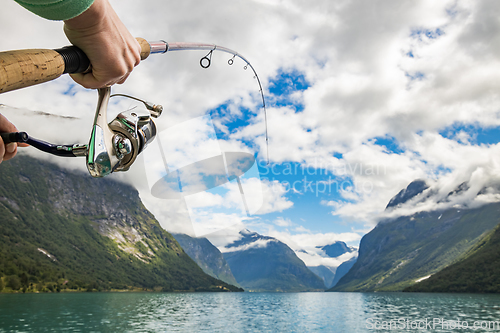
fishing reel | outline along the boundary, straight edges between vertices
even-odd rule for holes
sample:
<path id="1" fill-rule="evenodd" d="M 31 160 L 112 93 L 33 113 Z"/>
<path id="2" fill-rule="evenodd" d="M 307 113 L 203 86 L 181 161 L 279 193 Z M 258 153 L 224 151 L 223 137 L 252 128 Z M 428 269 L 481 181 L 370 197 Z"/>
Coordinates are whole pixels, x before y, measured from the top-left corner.
<path id="1" fill-rule="evenodd" d="M 155 105 L 127 95 L 118 94 L 112 96 L 120 96 L 134 99 L 143 103 L 145 107 L 138 107 L 120 113 L 111 122 L 107 123 L 107 111 L 109 100 L 111 96 L 111 87 L 98 89 L 99 97 L 90 139 L 88 144 L 60 145 L 55 145 L 30 137 L 26 132 L 2 133 L 1 136 L 5 144 L 12 142 L 23 142 L 43 151 L 54 155 L 66 157 L 76 157 L 85 156 L 87 168 L 92 177 L 103 177 L 113 172 L 120 171 L 127 171 L 139 155 L 156 136 L 156 126 L 152 118 L 160 117 L 163 109 L 162 105 Z"/>
<path id="2" fill-rule="evenodd" d="M 94 177 L 103 177 L 112 172 L 119 171 L 127 171 L 134 162 L 137 157 L 156 136 L 156 128 L 155 124 L 151 118 L 156 118 L 160 116 L 163 109 L 161 105 L 153 105 L 143 101 L 145 108 L 135 108 L 118 114 L 117 117 L 108 124 L 107 121 L 107 108 L 110 97 L 110 93 L 111 89 L 109 87 L 99 89 L 99 98 L 91 136 L 86 153 L 87 157 L 87 167 L 90 174 Z M 130 97 L 126 95 L 119 96 Z"/>

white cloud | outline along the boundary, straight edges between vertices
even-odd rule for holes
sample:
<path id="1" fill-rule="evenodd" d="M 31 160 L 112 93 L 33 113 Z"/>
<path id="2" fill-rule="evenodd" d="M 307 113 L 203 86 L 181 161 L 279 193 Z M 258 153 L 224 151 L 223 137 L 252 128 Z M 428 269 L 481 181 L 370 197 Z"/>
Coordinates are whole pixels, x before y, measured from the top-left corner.
<path id="1" fill-rule="evenodd" d="M 193 209 L 211 207 L 219 207 L 224 205 L 224 199 L 221 195 L 208 192 L 204 191 L 187 197 L 185 199 L 189 207 Z"/>
<path id="2" fill-rule="evenodd" d="M 347 253 L 336 258 L 332 258 L 326 257 L 321 247 L 332 244 L 337 241 L 342 241 L 351 244 L 358 244 L 362 236 L 356 232 L 336 233 L 313 233 L 303 227 L 296 228 L 293 234 L 287 230 L 283 231 L 278 231 L 272 226 L 268 226 L 266 234 L 279 240 L 288 245 L 307 266 L 316 266 L 323 265 L 334 268 L 339 266 L 343 262 L 357 255 L 357 251 Z"/>
<path id="3" fill-rule="evenodd" d="M 299 227 L 294 228 L 294 231 L 297 233 L 310 233 L 312 232 L 308 229 L 302 226 L 297 226 Z"/>
<path id="4" fill-rule="evenodd" d="M 205 237 L 210 234 L 215 233 L 221 230 L 230 229 L 243 229 L 245 221 L 249 218 L 236 213 L 214 213 L 209 210 L 207 211 L 200 211 L 194 212 L 190 211 L 191 222 L 193 226 L 195 233 L 196 237 Z"/>
<path id="5" fill-rule="evenodd" d="M 297 256 L 307 265 L 305 266 L 311 266 L 311 267 L 323 265 L 332 268 L 336 268 L 344 262 L 349 260 L 352 258 L 357 257 L 358 253 L 356 251 L 354 252 L 346 253 L 338 257 L 334 258 L 325 257 L 320 255 L 316 253 L 302 252 L 298 251 L 300 252 L 296 252 Z"/>
<path id="6" fill-rule="evenodd" d="M 284 231 L 279 231 L 270 225 L 266 233 L 268 235 L 278 239 L 286 244 L 296 251 L 304 250 L 313 253 L 319 253 L 318 247 L 321 247 L 327 245 L 332 244 L 336 241 L 342 241 L 348 244 L 357 244 L 361 238 L 361 235 L 355 232 L 333 233 L 316 233 L 308 232 L 307 229 L 301 233 L 293 234 L 286 230 Z"/>
<path id="7" fill-rule="evenodd" d="M 261 215 L 273 212 L 281 212 L 292 207 L 294 203 L 286 197 L 286 190 L 285 186 L 277 181 L 269 181 L 264 179 L 260 182 L 260 186 L 262 186 L 263 196 L 262 206 L 257 213 Z"/>
<path id="8" fill-rule="evenodd" d="M 281 217 L 279 217 L 273 221 L 274 224 L 280 227 L 288 227 L 293 225 L 293 223 L 290 219 Z"/>
<path id="9" fill-rule="evenodd" d="M 269 243 L 276 242 L 276 240 L 272 239 L 259 239 L 250 243 L 235 247 L 226 247 L 220 248 L 221 253 L 244 251 L 255 248 L 263 248 L 267 247 Z"/>
<path id="10" fill-rule="evenodd" d="M 240 179 L 245 192 L 241 194 L 238 184 L 234 181 L 221 186 L 228 191 L 222 194 L 214 194 L 207 192 L 202 192 L 188 196 L 185 198 L 189 213 L 195 233 L 198 236 L 214 233 L 220 230 L 227 229 L 231 229 L 237 232 L 243 228 L 244 224 L 252 220 L 256 219 L 256 215 L 265 213 L 282 211 L 291 207 L 294 204 L 286 198 L 283 191 L 277 191 L 270 187 L 269 182 L 262 182 L 257 178 Z M 279 184 L 273 184 L 273 186 L 281 188 Z M 250 216 L 247 215 L 247 207 L 249 210 Z M 239 229 L 235 228 L 239 225 Z"/>

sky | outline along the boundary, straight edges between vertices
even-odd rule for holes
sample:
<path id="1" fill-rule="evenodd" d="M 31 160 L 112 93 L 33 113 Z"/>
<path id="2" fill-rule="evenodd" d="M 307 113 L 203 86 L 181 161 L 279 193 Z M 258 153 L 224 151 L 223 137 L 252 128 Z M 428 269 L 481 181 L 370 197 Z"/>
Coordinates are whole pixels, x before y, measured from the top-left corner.
<path id="1" fill-rule="evenodd" d="M 297 251 L 307 264 L 316 265 L 324 261 L 318 248 L 340 239 L 352 247 L 382 219 L 423 210 L 447 208 L 458 205 L 472 206 L 500 200 L 494 192 L 476 195 L 483 188 L 500 182 L 500 22 L 498 15 L 500 4 L 496 1 L 416 1 L 246 0 L 218 1 L 112 0 L 112 5 L 133 35 L 152 41 L 212 43 L 230 48 L 243 55 L 254 67 L 262 84 L 266 102 L 269 146 L 265 145 L 265 120 L 257 81 L 239 58 L 230 66 L 230 55 L 215 50 L 209 69 L 201 68 L 198 61 L 207 54 L 203 51 L 173 52 L 151 56 L 137 67 L 125 84 L 113 87 L 115 93 L 130 94 L 164 106 L 164 114 L 157 120 L 158 136 L 129 172 L 109 177 L 134 184 L 145 204 L 167 230 L 207 236 L 220 247 L 236 237 L 234 233 L 244 228 L 278 238 Z M 97 98 L 96 92 L 76 86 L 68 76 L 50 83 L 0 95 L 0 104 L 9 105 L 0 110 L 22 130 L 37 138 L 56 143 L 87 143 Z M 28 12 L 12 1 L 4 1 L 0 17 L 0 49 L 5 50 L 25 48 L 58 48 L 68 43 L 62 31 L 62 23 L 47 21 Z M 428 181 L 431 198 L 423 203 L 388 212 L 384 210 L 390 199 L 416 178 Z M 150 190 L 170 172 L 178 170 L 195 190 L 179 200 L 155 197 Z M 216 187 L 206 185 L 226 169 L 218 162 L 227 160 L 226 152 L 239 152 L 244 162 L 256 162 L 238 179 L 221 181 Z M 68 161 L 31 151 L 27 152 L 77 170 L 85 170 L 84 161 Z M 469 190 L 450 202 L 440 200 L 464 181 L 469 183 Z M 112 115 L 132 107 L 132 102 L 123 100 L 112 101 Z M 168 156 L 168 171 L 164 167 L 159 148 Z"/>

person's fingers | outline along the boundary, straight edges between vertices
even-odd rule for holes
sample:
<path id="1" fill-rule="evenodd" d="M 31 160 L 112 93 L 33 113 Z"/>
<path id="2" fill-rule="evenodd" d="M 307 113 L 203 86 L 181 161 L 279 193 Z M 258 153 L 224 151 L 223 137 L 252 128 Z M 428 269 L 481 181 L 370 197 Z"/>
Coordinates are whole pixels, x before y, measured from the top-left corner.
<path id="1" fill-rule="evenodd" d="M 129 76 L 130 74 L 130 73 L 128 74 L 121 79 L 121 80 L 116 83 L 118 84 L 123 84 Z"/>
<path id="2" fill-rule="evenodd" d="M 93 69 L 92 73 L 85 73 L 71 74 L 72 79 L 77 83 L 88 89 L 94 89 L 101 88 L 107 86 L 111 86 L 117 83 L 124 83 L 131 73 L 133 68 L 128 67 L 124 67 L 113 72 L 104 72 L 97 69 Z"/>
<path id="3" fill-rule="evenodd" d="M 6 161 L 12 158 L 16 155 L 17 151 L 17 143 L 10 143 L 6 145 L 5 146 L 5 153 L 3 159 L 5 161 Z"/>
<path id="4" fill-rule="evenodd" d="M 129 59 L 120 64 L 117 65 L 116 68 L 112 68 L 108 67 L 107 71 L 98 71 L 93 65 L 92 72 L 88 73 L 84 73 L 70 74 L 73 80 L 84 87 L 90 89 L 94 89 L 101 88 L 107 86 L 111 86 L 115 84 L 120 84 L 124 83 L 131 73 L 134 68 L 136 59 Z M 139 63 L 140 59 L 136 62 Z"/>
<path id="5" fill-rule="evenodd" d="M 4 160 L 5 150 L 5 146 L 3 141 L 0 137 L 0 163 Z"/>
<path id="6" fill-rule="evenodd" d="M 92 73 L 88 73 L 84 74 L 70 74 L 70 75 L 75 82 L 79 84 L 88 89 L 93 89 L 102 88 L 107 86 L 111 86 L 117 83 L 121 84 L 121 83 L 125 82 L 126 78 L 128 78 L 128 77 L 130 73 L 122 77 L 121 76 L 119 80 L 108 81 L 103 83 L 103 82 L 95 78 Z"/>
<path id="7" fill-rule="evenodd" d="M 0 162 L 8 160 L 15 156 L 17 152 L 17 143 L 10 143 L 6 145 L 0 137 Z M 0 132 L 7 133 L 14 132 L 18 131 L 16 127 L 4 116 L 0 113 Z"/>
<path id="8" fill-rule="evenodd" d="M 110 86 L 111 84 L 106 82 L 104 83 L 100 81 L 99 81 L 94 77 L 92 73 L 88 73 L 82 74 L 83 73 L 79 73 L 77 74 L 70 74 L 70 75 L 75 82 L 81 85 L 85 88 L 90 89 L 94 89 L 101 88 L 106 86 Z"/>
<path id="9" fill-rule="evenodd" d="M 14 153 L 16 151 L 17 147 L 17 143 L 10 143 L 6 145 L 6 152 L 10 154 Z"/>

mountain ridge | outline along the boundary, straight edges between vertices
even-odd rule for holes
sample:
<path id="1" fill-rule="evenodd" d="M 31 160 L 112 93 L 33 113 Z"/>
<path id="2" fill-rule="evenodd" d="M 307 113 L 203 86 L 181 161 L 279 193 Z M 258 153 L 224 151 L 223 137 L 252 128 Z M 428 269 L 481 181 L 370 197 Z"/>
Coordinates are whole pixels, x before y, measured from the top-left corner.
<path id="1" fill-rule="evenodd" d="M 341 256 L 342 254 L 349 253 L 356 251 L 356 249 L 351 247 L 348 247 L 346 243 L 341 241 L 335 241 L 334 243 L 323 246 L 319 246 L 316 248 L 319 248 L 325 252 L 326 256 L 330 257 L 331 258 L 335 258 Z"/>
<path id="2" fill-rule="evenodd" d="M 475 208 L 450 208 L 442 210 L 424 211 L 410 215 L 383 220 L 371 231 L 363 237 L 360 243 L 358 260 L 351 269 L 337 284 L 331 291 L 400 291 L 413 284 L 418 280 L 438 272 L 458 260 L 462 255 L 468 251 L 488 233 L 500 223 L 500 203 L 491 203 Z M 405 197 L 400 192 L 395 197 L 410 200 L 422 192 L 414 191 L 410 195 Z M 467 187 L 461 184 L 456 191 L 450 192 L 449 196 L 465 191 Z M 420 182 L 420 190 L 424 187 Z M 394 204 L 399 200 L 391 200 Z"/>
<path id="3" fill-rule="evenodd" d="M 285 292 L 308 291 L 323 291 L 325 287 L 322 279 L 309 270 L 305 265 L 303 261 L 298 258 L 294 251 L 285 244 L 275 238 L 258 234 L 258 233 L 247 230 L 240 231 L 241 238 L 227 245 L 223 252 L 224 257 L 229 265 L 238 284 L 248 291 Z"/>

